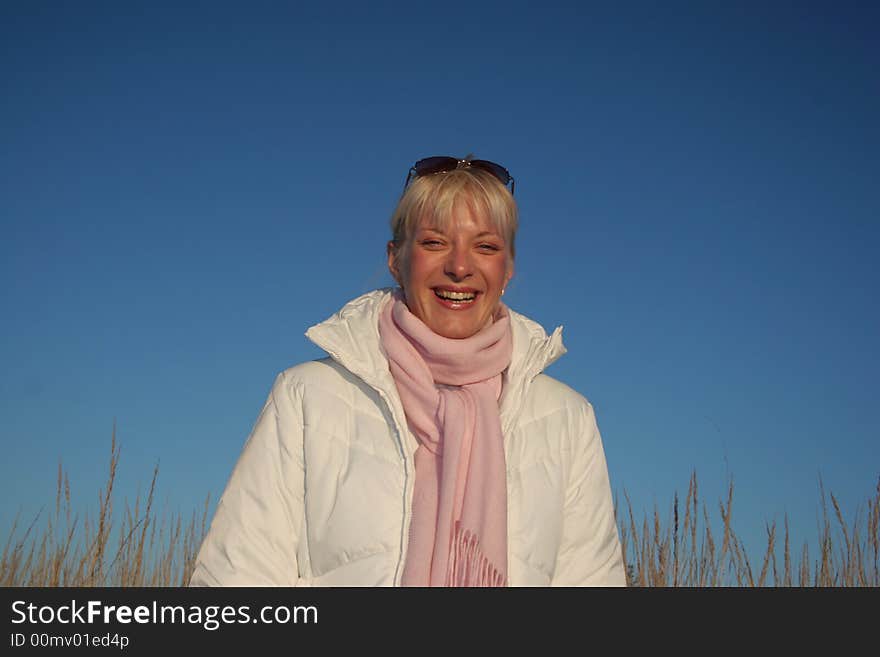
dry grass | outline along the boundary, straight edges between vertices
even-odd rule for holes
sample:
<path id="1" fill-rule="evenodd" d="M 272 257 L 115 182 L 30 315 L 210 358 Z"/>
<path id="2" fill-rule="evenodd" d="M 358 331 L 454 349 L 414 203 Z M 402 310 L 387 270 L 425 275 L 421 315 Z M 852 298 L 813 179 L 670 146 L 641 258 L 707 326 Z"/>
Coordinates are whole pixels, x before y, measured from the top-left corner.
<path id="1" fill-rule="evenodd" d="M 679 523 L 682 510 L 677 492 L 673 497 L 668 524 L 663 523 L 659 511 L 655 507 L 652 518 L 645 517 L 639 527 L 636 523 L 630 498 L 625 494 L 627 513 L 625 518 L 617 517 L 629 585 L 659 587 L 773 586 L 777 587 L 880 586 L 880 481 L 867 503 L 867 512 L 858 509 L 849 527 L 833 493 L 826 498 L 823 483 L 819 482 L 822 519 L 818 540 L 818 555 L 813 561 L 805 542 L 796 567 L 792 556 L 788 517 L 784 521 L 781 562 L 779 558 L 776 522 L 766 525 L 767 543 L 758 568 L 750 559 L 732 524 L 734 482 L 728 484 L 726 498 L 718 503 L 721 545 L 717 546 L 708 509 L 698 501 L 698 480 L 693 472 L 683 506 L 684 522 Z M 830 518 L 828 498 L 835 518 Z"/>
<path id="2" fill-rule="evenodd" d="M 776 523 L 766 525 L 767 545 L 760 561 L 753 564 L 733 528 L 732 517 L 734 487 L 731 480 L 718 508 L 720 546 L 713 534 L 709 509 L 699 499 L 696 473 L 691 476 L 683 505 L 675 492 L 668 516 L 664 518 L 656 508 L 637 525 L 630 497 L 624 492 L 627 514 L 617 518 L 629 585 L 702 587 L 735 586 L 880 586 L 880 481 L 867 503 L 867 513 L 858 508 L 851 525 L 847 525 L 836 496 L 826 493 L 820 480 L 822 520 L 818 540 L 818 555 L 813 560 L 805 543 L 799 557 L 792 556 L 788 517 L 784 522 L 780 560 Z M 17 539 L 18 523 L 14 523 L 0 558 L 0 586 L 184 586 L 189 580 L 198 548 L 206 532 L 209 501 L 185 523 L 178 514 L 158 520 L 154 507 L 158 468 L 154 469 L 148 493 L 114 515 L 114 486 L 120 452 L 113 431 L 107 485 L 99 492 L 96 518 L 74 516 L 69 481 L 59 464 L 54 512 L 48 516 L 43 527 L 37 531 L 39 515 Z"/>
<path id="3" fill-rule="evenodd" d="M 87 516 L 81 521 L 73 512 L 69 481 L 59 463 L 54 513 L 48 516 L 42 529 L 35 534 L 40 515 L 32 521 L 22 535 L 18 538 L 18 521 L 14 522 L 0 558 L 0 586 L 33 586 L 44 587 L 67 586 L 183 586 L 189 581 L 196 553 L 206 530 L 209 497 L 200 514 L 194 512 L 187 523 L 177 514 L 165 514 L 159 522 L 154 509 L 158 467 L 154 469 L 149 490 L 144 497 L 138 496 L 132 508 L 127 502 L 121 512 L 114 515 L 114 487 L 120 453 L 113 430 L 107 484 L 99 493 L 96 518 Z"/>

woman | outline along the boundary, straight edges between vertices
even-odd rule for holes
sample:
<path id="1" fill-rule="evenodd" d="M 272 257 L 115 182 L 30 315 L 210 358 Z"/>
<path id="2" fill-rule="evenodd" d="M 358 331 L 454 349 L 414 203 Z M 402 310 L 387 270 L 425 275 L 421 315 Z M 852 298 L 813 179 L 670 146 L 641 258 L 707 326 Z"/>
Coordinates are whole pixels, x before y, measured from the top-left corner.
<path id="1" fill-rule="evenodd" d="M 393 239 L 387 245 L 388 267 L 400 287 L 363 294 L 305 334 L 330 357 L 289 368 L 277 378 L 223 494 L 195 565 L 192 585 L 429 586 L 530 586 L 625 585 L 625 578 L 603 447 L 592 407 L 578 392 L 540 372 L 564 353 L 560 327 L 549 338 L 540 326 L 500 302 L 514 271 L 514 241 L 518 221 L 511 176 L 502 166 L 483 160 L 432 157 L 414 164 L 391 222 Z"/>

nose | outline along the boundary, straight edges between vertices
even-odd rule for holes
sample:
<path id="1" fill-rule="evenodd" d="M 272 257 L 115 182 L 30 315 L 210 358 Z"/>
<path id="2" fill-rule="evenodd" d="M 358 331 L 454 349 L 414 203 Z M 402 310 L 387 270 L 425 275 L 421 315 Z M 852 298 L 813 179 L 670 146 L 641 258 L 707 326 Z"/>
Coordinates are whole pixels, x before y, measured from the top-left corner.
<path id="1" fill-rule="evenodd" d="M 450 249 L 445 265 L 445 273 L 452 279 L 457 281 L 469 277 L 473 272 L 473 263 L 469 249 L 459 245 L 453 245 Z"/>

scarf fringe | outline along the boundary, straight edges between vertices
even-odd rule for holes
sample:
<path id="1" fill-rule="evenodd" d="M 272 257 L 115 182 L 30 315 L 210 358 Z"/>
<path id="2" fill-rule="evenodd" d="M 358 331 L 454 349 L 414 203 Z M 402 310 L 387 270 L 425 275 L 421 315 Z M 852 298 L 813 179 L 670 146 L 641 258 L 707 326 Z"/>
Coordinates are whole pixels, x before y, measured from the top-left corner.
<path id="1" fill-rule="evenodd" d="M 498 568 L 494 566 L 482 552 L 478 539 L 471 531 L 462 528 L 457 522 L 447 573 L 447 586 L 456 587 L 507 587 L 506 576 Z"/>

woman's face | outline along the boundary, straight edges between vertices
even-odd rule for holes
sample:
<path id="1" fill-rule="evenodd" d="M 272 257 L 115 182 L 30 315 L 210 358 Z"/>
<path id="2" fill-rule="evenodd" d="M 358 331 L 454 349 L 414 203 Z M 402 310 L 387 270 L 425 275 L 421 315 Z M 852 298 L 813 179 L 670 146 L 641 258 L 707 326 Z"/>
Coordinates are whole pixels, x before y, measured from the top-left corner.
<path id="1" fill-rule="evenodd" d="M 423 223 L 401 248 L 405 250 L 403 260 L 395 257 L 393 246 L 389 245 L 388 263 L 392 274 L 402 287 L 409 310 L 438 335 L 449 338 L 466 338 L 472 336 L 491 322 L 503 291 L 513 274 L 512 260 L 508 245 L 486 217 L 473 212 L 466 203 L 456 203 L 447 231 Z M 397 267 L 400 262 L 404 263 L 402 268 Z"/>

